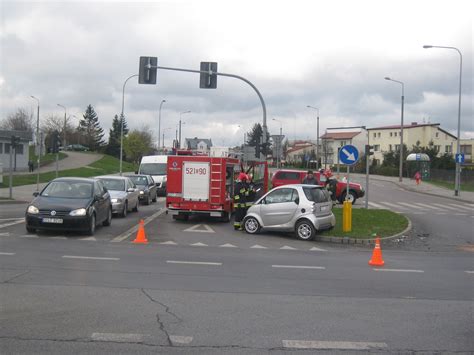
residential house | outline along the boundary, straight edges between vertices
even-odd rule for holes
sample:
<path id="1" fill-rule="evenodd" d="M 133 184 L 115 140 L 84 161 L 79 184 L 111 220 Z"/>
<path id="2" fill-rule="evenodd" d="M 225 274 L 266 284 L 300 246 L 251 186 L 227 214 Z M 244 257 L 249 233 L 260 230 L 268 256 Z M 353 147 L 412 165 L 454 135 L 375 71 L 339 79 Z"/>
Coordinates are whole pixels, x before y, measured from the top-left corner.
<path id="1" fill-rule="evenodd" d="M 2 165 L 4 173 L 10 169 L 10 159 L 11 137 L 16 136 L 20 138 L 20 143 L 16 149 L 16 154 L 13 154 L 13 158 L 12 165 L 15 171 L 28 171 L 29 151 L 29 142 L 32 141 L 32 132 L 26 131 L 4 130 L 0 130 L 0 161 Z"/>
<path id="2" fill-rule="evenodd" d="M 461 139 L 460 142 L 460 150 L 464 155 L 464 159 L 465 163 L 470 164 L 474 163 L 473 160 L 473 154 L 474 138 L 469 138 L 471 139 Z M 457 146 L 453 148 L 456 151 Z"/>
<path id="3" fill-rule="evenodd" d="M 368 133 L 365 126 L 360 126 L 356 127 L 348 127 L 328 128 L 325 132 L 325 134 L 320 137 L 321 144 L 320 148 L 321 164 L 325 166 L 330 165 L 334 165 L 338 163 L 338 158 L 339 148 L 345 145 L 354 145 L 359 151 L 361 156 L 364 151 L 365 147 L 368 142 Z"/>
<path id="4" fill-rule="evenodd" d="M 439 156 L 447 153 L 452 155 L 455 150 L 457 137 L 452 134 L 442 129 L 439 123 L 418 124 L 417 122 L 413 122 L 409 125 L 403 125 L 404 131 L 403 142 L 409 150 L 414 146 L 428 147 L 431 141 L 438 151 Z M 400 125 L 377 127 L 368 129 L 369 135 L 369 144 L 374 146 L 374 153 L 373 158 L 379 163 L 383 162 L 383 153 L 394 151 L 398 151 L 400 147 Z"/>
<path id="5" fill-rule="evenodd" d="M 185 141 L 185 149 L 191 150 L 208 153 L 209 152 L 211 147 L 212 147 L 212 143 L 211 139 L 205 139 L 194 137 L 196 138 L 186 138 Z"/>
<path id="6" fill-rule="evenodd" d="M 300 162 L 306 158 L 309 158 L 316 150 L 316 145 L 310 142 L 304 141 L 295 141 L 292 146 L 288 147 L 286 153 L 286 157 L 285 161 L 290 164 Z"/>

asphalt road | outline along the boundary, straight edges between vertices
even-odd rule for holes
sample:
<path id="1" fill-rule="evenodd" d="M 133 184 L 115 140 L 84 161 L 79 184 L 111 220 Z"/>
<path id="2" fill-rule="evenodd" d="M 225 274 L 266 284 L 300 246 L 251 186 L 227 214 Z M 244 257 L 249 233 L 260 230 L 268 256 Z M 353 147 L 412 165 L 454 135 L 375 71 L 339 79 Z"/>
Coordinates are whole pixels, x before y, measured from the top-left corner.
<path id="1" fill-rule="evenodd" d="M 229 224 L 194 218 L 187 222 L 176 222 L 161 212 L 163 200 L 156 204 L 141 207 L 139 212 L 130 214 L 126 219 L 114 218 L 111 227 L 98 228 L 94 238 L 64 233 L 26 234 L 21 218 L 26 205 L 0 205 L 0 290 L 2 305 L 0 316 L 0 347 L 3 353 L 171 353 L 241 354 L 270 353 L 366 353 L 446 352 L 471 353 L 474 349 L 474 338 L 472 310 L 474 294 L 474 264 L 471 252 L 461 248 L 472 229 L 472 216 L 455 214 L 437 215 L 433 213 L 409 215 L 415 227 L 428 232 L 427 245 L 405 242 L 383 245 L 384 268 L 372 268 L 367 264 L 372 252 L 369 248 L 299 241 L 286 234 L 250 236 L 233 230 Z M 371 188 L 374 203 L 428 203 L 437 197 L 407 195 L 390 184 Z M 148 246 L 130 243 L 136 233 L 133 229 L 140 218 L 145 218 Z M 453 245 L 451 235 L 444 235 L 442 227 L 451 220 L 459 224 L 466 219 L 468 230 L 459 229 Z M 439 226 L 433 222 L 442 218 Z"/>

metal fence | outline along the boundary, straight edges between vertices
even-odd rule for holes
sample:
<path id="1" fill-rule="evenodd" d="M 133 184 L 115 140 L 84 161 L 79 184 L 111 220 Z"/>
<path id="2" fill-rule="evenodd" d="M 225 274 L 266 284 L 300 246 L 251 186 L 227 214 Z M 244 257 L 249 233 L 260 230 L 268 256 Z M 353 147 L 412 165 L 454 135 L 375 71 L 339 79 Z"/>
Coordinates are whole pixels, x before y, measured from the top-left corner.
<path id="1" fill-rule="evenodd" d="M 448 182 L 449 183 L 454 183 L 455 179 L 455 170 L 433 169 L 431 169 L 431 180 Z M 461 172 L 461 185 L 466 184 L 470 185 L 474 185 L 474 170 L 462 169 Z"/>

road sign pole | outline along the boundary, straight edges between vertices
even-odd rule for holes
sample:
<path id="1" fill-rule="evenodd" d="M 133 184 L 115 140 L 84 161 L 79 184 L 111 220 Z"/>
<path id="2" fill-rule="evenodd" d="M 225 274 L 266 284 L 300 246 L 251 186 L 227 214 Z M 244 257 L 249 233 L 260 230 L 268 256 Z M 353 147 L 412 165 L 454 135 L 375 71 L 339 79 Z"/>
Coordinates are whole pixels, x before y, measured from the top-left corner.
<path id="1" fill-rule="evenodd" d="M 10 167 L 9 176 L 9 198 L 12 199 L 12 182 L 13 162 L 12 163 L 13 157 L 13 150 L 12 152 L 13 147 L 14 146 L 10 145 L 10 164 L 9 169 Z"/>
<path id="2" fill-rule="evenodd" d="M 365 208 L 368 209 L 369 193 L 369 154 L 366 154 L 366 181 L 365 204 Z"/>
<path id="3" fill-rule="evenodd" d="M 58 156 L 59 158 L 59 153 L 56 153 L 56 178 L 58 178 L 58 169 L 59 171 L 58 163 L 59 159 Z"/>

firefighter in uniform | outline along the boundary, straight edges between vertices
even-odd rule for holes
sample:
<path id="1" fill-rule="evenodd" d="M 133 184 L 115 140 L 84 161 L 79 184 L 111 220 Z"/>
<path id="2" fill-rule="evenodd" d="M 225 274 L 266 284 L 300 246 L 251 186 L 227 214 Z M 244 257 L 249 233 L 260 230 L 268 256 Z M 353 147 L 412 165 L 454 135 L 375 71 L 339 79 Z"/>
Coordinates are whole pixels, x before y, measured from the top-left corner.
<path id="1" fill-rule="evenodd" d="M 253 176 L 249 174 L 247 174 L 246 189 L 246 200 L 245 213 L 246 213 L 248 209 L 252 206 L 255 200 L 256 195 L 256 191 L 253 182 Z"/>
<path id="2" fill-rule="evenodd" d="M 247 188 L 246 184 L 247 176 L 245 173 L 241 172 L 238 177 L 237 182 L 234 187 L 234 194 L 233 199 L 235 211 L 234 228 L 236 230 L 242 230 L 242 226 L 241 224 L 246 212 L 246 207 L 247 195 L 246 197 Z"/>

